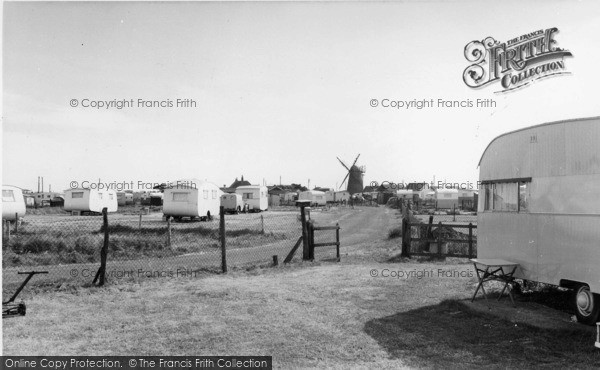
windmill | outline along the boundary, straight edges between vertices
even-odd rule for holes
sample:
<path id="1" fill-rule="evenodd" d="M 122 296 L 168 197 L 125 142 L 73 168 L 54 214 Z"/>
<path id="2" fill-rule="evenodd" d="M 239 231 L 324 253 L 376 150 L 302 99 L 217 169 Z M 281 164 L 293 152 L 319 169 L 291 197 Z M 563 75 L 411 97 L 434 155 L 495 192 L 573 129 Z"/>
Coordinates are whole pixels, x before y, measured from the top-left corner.
<path id="1" fill-rule="evenodd" d="M 340 189 L 343 185 L 347 178 L 348 179 L 347 190 L 351 195 L 363 192 L 363 175 L 365 171 L 365 166 L 357 166 L 356 163 L 360 155 L 358 154 L 350 168 L 340 159 L 336 157 L 342 165 L 348 172 L 341 183 Z"/>

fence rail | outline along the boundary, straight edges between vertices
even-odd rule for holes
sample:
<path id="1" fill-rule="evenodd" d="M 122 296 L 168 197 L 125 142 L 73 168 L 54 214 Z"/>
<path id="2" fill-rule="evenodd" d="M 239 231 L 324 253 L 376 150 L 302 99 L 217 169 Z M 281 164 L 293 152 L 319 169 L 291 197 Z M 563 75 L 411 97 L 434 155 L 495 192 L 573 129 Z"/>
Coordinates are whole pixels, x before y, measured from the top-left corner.
<path id="1" fill-rule="evenodd" d="M 406 257 L 415 256 L 429 256 L 446 257 L 473 258 L 477 256 L 476 246 L 477 240 L 476 235 L 477 225 L 471 222 L 467 224 L 446 223 L 438 222 L 437 224 L 433 223 L 433 216 L 430 216 L 428 224 L 417 222 L 410 222 L 407 217 L 402 217 L 402 256 Z M 455 230 L 466 229 L 468 233 L 462 233 Z M 433 245 L 436 250 L 431 250 Z"/>

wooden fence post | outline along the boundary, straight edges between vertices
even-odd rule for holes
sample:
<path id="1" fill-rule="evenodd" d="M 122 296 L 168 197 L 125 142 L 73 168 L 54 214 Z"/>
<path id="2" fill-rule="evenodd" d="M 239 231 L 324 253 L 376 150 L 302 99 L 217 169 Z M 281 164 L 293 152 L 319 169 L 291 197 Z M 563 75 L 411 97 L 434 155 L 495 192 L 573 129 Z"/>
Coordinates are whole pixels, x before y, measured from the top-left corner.
<path id="1" fill-rule="evenodd" d="M 433 237 L 432 230 L 433 220 L 434 216 L 432 215 L 429 216 L 428 225 L 426 229 L 426 236 L 425 234 L 426 239 L 425 248 L 424 248 L 428 253 L 430 250 L 430 244 L 429 240 Z"/>
<path id="2" fill-rule="evenodd" d="M 169 216 L 167 216 L 167 244 L 168 248 L 171 248 L 171 217 Z"/>
<path id="3" fill-rule="evenodd" d="M 438 224 L 438 237 L 437 239 L 438 251 L 437 251 L 439 256 L 443 255 L 442 254 L 442 224 L 441 220 Z"/>
<path id="4" fill-rule="evenodd" d="M 310 258 L 310 253 L 308 237 L 307 223 L 306 219 L 305 204 L 301 205 L 301 217 L 302 227 L 303 249 L 303 260 L 309 260 Z"/>
<path id="5" fill-rule="evenodd" d="M 264 225 L 264 218 L 262 214 L 261 215 L 261 220 L 262 234 L 265 234 Z"/>
<path id="6" fill-rule="evenodd" d="M 314 238 L 314 225 L 312 220 L 307 222 L 308 226 L 308 230 L 309 250 L 309 258 L 310 260 L 314 260 L 314 248 L 315 250 L 314 243 L 315 245 Z"/>
<path id="7" fill-rule="evenodd" d="M 140 211 L 139 218 L 139 229 L 141 232 L 142 224 L 142 214 Z"/>
<path id="8" fill-rule="evenodd" d="M 410 258 L 411 230 L 410 224 L 408 219 L 404 216 L 402 219 L 402 240 L 401 253 L 401 257 L 405 257 Z"/>
<path id="9" fill-rule="evenodd" d="M 225 223 L 225 215 L 224 206 L 220 206 L 220 226 L 219 230 L 220 230 L 221 252 L 221 259 L 222 271 L 223 273 L 227 273 L 226 250 L 226 237 L 225 232 L 226 234 Z"/>
<path id="10" fill-rule="evenodd" d="M 469 258 L 473 258 L 473 228 L 472 230 L 473 226 L 472 223 L 469 223 L 469 227 L 468 246 L 468 250 Z"/>
<path id="11" fill-rule="evenodd" d="M 456 204 L 454 204 L 453 207 L 453 220 L 455 223 L 456 219 Z"/>
<path id="12" fill-rule="evenodd" d="M 338 262 L 340 262 L 340 237 L 339 239 L 340 231 L 339 223 L 336 223 L 336 254 Z"/>
<path id="13" fill-rule="evenodd" d="M 19 220 L 18 213 L 15 213 L 15 227 L 14 231 L 16 235 L 18 232 L 18 226 Z"/>
<path id="14" fill-rule="evenodd" d="M 107 211 L 106 206 L 102 211 L 103 218 L 104 240 L 103 246 L 100 254 L 101 258 L 101 262 L 100 267 L 94 279 L 92 284 L 95 284 L 97 280 L 99 286 L 104 286 L 105 282 L 106 263 L 109 244 L 109 229 Z"/>

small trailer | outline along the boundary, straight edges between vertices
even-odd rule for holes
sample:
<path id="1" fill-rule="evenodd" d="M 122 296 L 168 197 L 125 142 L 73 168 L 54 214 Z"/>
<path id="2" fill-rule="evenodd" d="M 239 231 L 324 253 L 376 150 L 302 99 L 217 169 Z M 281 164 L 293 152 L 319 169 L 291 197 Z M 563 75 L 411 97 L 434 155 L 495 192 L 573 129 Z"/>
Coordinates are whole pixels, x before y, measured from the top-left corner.
<path id="1" fill-rule="evenodd" d="M 2 219 L 12 221 L 18 221 L 18 219 L 25 216 L 26 210 L 25 200 L 22 193 L 21 189 L 15 186 L 3 185 L 2 188 Z"/>
<path id="2" fill-rule="evenodd" d="M 326 202 L 329 203 L 334 203 L 335 201 L 335 191 L 331 190 L 329 190 L 325 192 Z"/>
<path id="3" fill-rule="evenodd" d="M 307 190 L 309 191 L 304 191 L 299 193 L 298 201 L 299 200 L 309 200 L 312 207 L 313 206 L 325 206 L 326 204 L 326 197 L 324 192 L 315 190 Z"/>
<path id="4" fill-rule="evenodd" d="M 266 186 L 256 185 L 247 185 L 236 187 L 235 193 L 241 195 L 243 200 L 248 207 L 247 207 L 249 211 L 256 212 L 266 211 L 268 208 L 268 190 Z"/>
<path id="5" fill-rule="evenodd" d="M 330 190 L 325 192 L 326 202 L 329 203 L 337 203 L 348 202 L 350 198 L 350 194 L 347 190 L 342 191 L 338 191 Z"/>
<path id="6" fill-rule="evenodd" d="M 224 207 L 224 211 L 228 213 L 237 213 L 245 211 L 245 205 L 242 199 L 242 195 L 234 193 L 227 193 L 221 195 L 220 205 Z"/>
<path id="7" fill-rule="evenodd" d="M 439 188 L 435 190 L 435 194 L 436 208 L 441 209 L 451 209 L 459 207 L 459 193 L 458 189 L 451 188 L 451 189 Z"/>
<path id="8" fill-rule="evenodd" d="M 343 190 L 341 191 L 335 191 L 334 196 L 334 202 L 337 203 L 346 203 L 350 201 L 351 196 L 348 190 Z"/>
<path id="9" fill-rule="evenodd" d="M 117 198 L 117 193 L 113 190 L 103 190 L 80 188 L 75 189 L 69 189 L 65 191 L 64 208 L 65 211 L 79 214 L 90 213 L 101 213 L 103 208 L 107 208 L 107 212 L 116 212 L 118 207 Z"/>
<path id="10" fill-rule="evenodd" d="M 117 198 L 118 206 L 122 206 L 131 205 L 133 204 L 133 193 L 129 192 L 117 192 Z"/>
<path id="11" fill-rule="evenodd" d="M 193 220 L 197 218 L 201 220 L 211 220 L 213 216 L 218 215 L 221 202 L 221 196 L 223 193 L 216 184 L 205 181 L 193 180 L 191 181 L 180 181 L 164 190 L 163 205 L 163 213 L 165 218 L 172 217 L 178 221 L 185 217 L 189 218 Z"/>
<path id="12" fill-rule="evenodd" d="M 502 259 L 518 263 L 515 277 L 522 279 L 550 284 L 574 290 L 572 301 L 578 320 L 583 323 L 594 324 L 600 317 L 600 198 L 598 194 L 600 187 L 600 117 L 595 117 L 547 123 L 507 133 L 495 138 L 485 150 L 480 160 L 480 185 L 478 201 L 478 224 L 477 257 Z"/>

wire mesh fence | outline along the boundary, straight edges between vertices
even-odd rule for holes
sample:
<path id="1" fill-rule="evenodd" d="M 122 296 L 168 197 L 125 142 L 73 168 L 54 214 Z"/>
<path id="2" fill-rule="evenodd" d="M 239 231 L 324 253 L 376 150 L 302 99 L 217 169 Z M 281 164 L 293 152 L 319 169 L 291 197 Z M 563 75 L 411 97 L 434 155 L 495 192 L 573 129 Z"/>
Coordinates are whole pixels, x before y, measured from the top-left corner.
<path id="1" fill-rule="evenodd" d="M 22 278 L 16 271 L 45 270 L 48 274 L 36 276 L 35 284 L 50 283 L 91 284 L 100 268 L 101 251 L 107 239 L 106 268 L 104 275 L 108 281 L 153 278 L 194 276 L 200 272 L 222 272 L 222 242 L 219 216 L 208 221 L 194 221 L 166 219 L 159 213 L 148 214 L 108 214 L 106 226 L 102 216 L 72 216 L 68 214 L 42 215 L 32 215 L 18 223 L 3 222 L 3 282 L 4 287 L 21 282 Z M 285 256 L 296 242 L 302 231 L 298 210 L 283 210 L 274 212 L 224 215 L 226 258 L 229 267 L 241 267 L 272 262 L 274 255 Z"/>
<path id="2" fill-rule="evenodd" d="M 257 214 L 249 214 L 227 215 L 225 219 L 227 262 L 227 266 L 240 267 L 260 263 L 273 262 L 273 256 L 277 256 L 281 262 L 302 234 L 302 226 L 298 210 L 290 211 L 274 211 Z"/>

